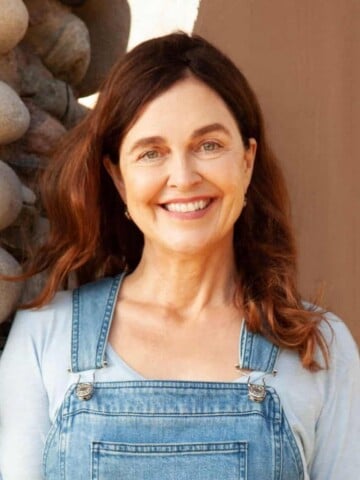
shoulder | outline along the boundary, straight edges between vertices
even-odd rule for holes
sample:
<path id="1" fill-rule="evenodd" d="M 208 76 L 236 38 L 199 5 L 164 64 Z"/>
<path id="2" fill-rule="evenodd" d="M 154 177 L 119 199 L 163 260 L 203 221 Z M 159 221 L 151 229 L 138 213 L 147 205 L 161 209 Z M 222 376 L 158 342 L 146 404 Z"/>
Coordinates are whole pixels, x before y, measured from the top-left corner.
<path id="1" fill-rule="evenodd" d="M 326 368 L 323 355 L 318 346 L 315 352 L 315 358 L 323 368 L 313 373 L 303 367 L 300 357 L 294 351 L 286 350 L 281 351 L 278 364 L 279 372 L 283 371 L 285 380 L 281 385 L 284 391 L 284 395 L 294 398 L 291 409 L 297 410 L 296 402 L 302 402 L 301 398 L 307 398 L 311 405 L 314 421 L 319 418 L 326 405 L 335 405 L 335 402 L 346 404 L 360 394 L 360 365 L 359 350 L 351 333 L 344 321 L 332 312 L 325 312 L 319 308 L 310 305 L 308 310 L 313 310 L 323 315 L 319 328 L 328 348 L 328 368 Z M 288 391 L 289 385 L 292 385 L 292 395 Z"/>
<path id="2" fill-rule="evenodd" d="M 28 382 L 36 384 L 38 389 L 45 388 L 50 399 L 53 392 L 52 382 L 65 384 L 69 358 L 69 347 L 71 339 L 72 309 L 72 291 L 64 291 L 56 294 L 52 301 L 40 308 L 34 309 L 24 309 L 17 312 L 4 349 L 0 357 L 0 389 L 11 382 L 13 378 L 23 379 L 24 384 Z"/>
<path id="3" fill-rule="evenodd" d="M 346 471 L 345 478 L 355 478 L 357 469 L 357 451 L 359 447 L 360 418 L 358 414 L 360 391 L 360 364 L 359 351 L 354 339 L 344 321 L 332 312 L 326 312 L 320 328 L 327 342 L 329 350 L 329 368 L 312 374 L 316 388 L 317 395 L 321 400 L 321 407 L 316 418 L 314 450 L 311 467 L 311 478 L 344 478 L 342 474 Z"/>
<path id="4" fill-rule="evenodd" d="M 59 291 L 49 303 L 39 308 L 29 309 L 22 309 L 17 311 L 14 320 L 12 327 L 12 332 L 15 331 L 30 332 L 32 336 L 39 334 L 50 328 L 55 324 L 64 324 L 71 320 L 72 302 L 72 291 Z"/>
<path id="5" fill-rule="evenodd" d="M 328 347 L 330 358 L 330 366 L 337 362 L 345 364 L 352 362 L 356 364 L 359 360 L 359 350 L 351 333 L 344 320 L 331 311 L 325 311 L 320 307 L 309 302 L 303 301 L 302 303 L 305 309 L 321 315 L 322 319 L 319 325 L 320 331 Z M 319 357 L 321 357 L 320 351 L 318 353 Z"/>
<path id="6" fill-rule="evenodd" d="M 51 302 L 39 308 L 18 310 L 15 316 L 5 347 L 4 351 L 1 356 L 2 363 L 8 358 L 20 355 L 34 356 L 39 364 L 46 351 L 56 345 L 61 345 L 64 341 L 68 339 L 71 333 L 72 309 L 72 295 L 71 291 L 61 291 L 56 294 Z"/>
<path id="7" fill-rule="evenodd" d="M 57 292 L 50 302 L 39 308 L 18 310 L 15 316 L 10 334 L 9 341 L 13 335 L 29 334 L 33 338 L 37 338 L 51 334 L 52 336 L 57 332 L 71 329 L 72 316 L 74 304 L 78 306 L 79 297 L 85 300 L 91 311 L 103 302 L 107 303 L 109 291 L 116 292 L 123 275 L 123 274 L 112 277 L 107 277 L 95 280 L 73 290 L 61 291 Z"/>
<path id="8" fill-rule="evenodd" d="M 343 320 L 333 313 L 327 311 L 324 315 L 324 319 L 321 324 L 320 328 L 328 345 L 330 357 L 330 370 L 342 371 L 343 372 L 350 369 L 356 369 L 360 370 L 359 349 L 349 329 Z"/>

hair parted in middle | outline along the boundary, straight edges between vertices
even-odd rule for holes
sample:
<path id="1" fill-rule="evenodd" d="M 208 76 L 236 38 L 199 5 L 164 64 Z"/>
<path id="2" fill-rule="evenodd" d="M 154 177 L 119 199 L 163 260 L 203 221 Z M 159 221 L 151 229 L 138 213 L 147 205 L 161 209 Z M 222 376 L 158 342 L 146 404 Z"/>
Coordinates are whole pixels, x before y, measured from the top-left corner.
<path id="1" fill-rule="evenodd" d="M 236 222 L 233 242 L 247 322 L 251 330 L 261 332 L 277 344 L 297 350 L 307 368 L 316 369 L 318 365 L 314 358 L 315 346 L 319 346 L 326 360 L 327 352 L 325 341 L 318 328 L 322 316 L 303 308 L 296 284 L 296 252 L 290 220 L 289 200 L 282 173 L 266 141 L 262 114 L 255 95 L 244 76 L 229 58 L 203 38 L 179 32 L 147 41 L 137 46 L 116 63 L 103 84 L 94 110 L 62 140 L 42 182 L 42 197 L 50 222 L 50 235 L 29 266 L 27 277 L 46 269 L 49 273 L 49 280 L 41 294 L 30 306 L 39 306 L 48 301 L 66 280 L 70 272 L 76 272 L 79 282 L 83 283 L 124 270 L 133 271 L 140 260 L 144 242 L 142 234 L 135 224 L 124 217 L 125 206 L 103 164 L 106 155 L 116 165 L 119 161 L 119 151 L 122 140 L 149 102 L 178 82 L 192 75 L 213 89 L 223 100 L 236 120 L 245 148 L 249 146 L 249 139 L 254 138 L 258 145 L 252 178 L 247 193 L 247 205 Z"/>

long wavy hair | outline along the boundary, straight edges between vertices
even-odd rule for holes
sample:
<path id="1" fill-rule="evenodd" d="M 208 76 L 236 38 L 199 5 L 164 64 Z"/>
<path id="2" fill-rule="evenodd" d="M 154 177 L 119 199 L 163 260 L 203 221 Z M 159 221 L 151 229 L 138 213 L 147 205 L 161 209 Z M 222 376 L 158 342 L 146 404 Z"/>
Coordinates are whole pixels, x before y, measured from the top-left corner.
<path id="1" fill-rule="evenodd" d="M 314 371 L 325 366 L 320 364 L 315 350 L 321 350 L 326 367 L 328 363 L 328 347 L 319 325 L 323 318 L 322 311 L 304 307 L 296 283 L 296 251 L 290 219 L 289 199 L 281 169 L 266 141 L 263 118 L 257 99 L 244 76 L 230 59 L 203 38 L 182 33 L 175 33 L 143 42 L 115 64 L 101 88 L 97 104 L 84 120 L 64 137 L 42 179 L 42 198 L 50 223 L 50 232 L 47 240 L 32 258 L 22 278 L 26 278 L 46 270 L 48 274 L 47 283 L 39 295 L 26 307 L 38 307 L 48 302 L 57 290 L 65 285 L 70 273 L 74 271 L 80 284 L 124 270 L 133 271 L 141 258 L 143 246 L 143 235 L 134 223 L 127 220 L 124 215 L 125 206 L 103 164 L 104 156 L 108 155 L 113 163 L 118 163 L 119 146 L 125 134 L 134 123 L 147 103 L 190 74 L 205 83 L 221 97 L 235 118 L 245 146 L 249 146 L 249 139 L 254 138 L 258 144 L 252 179 L 247 192 L 247 205 L 234 225 L 233 244 L 247 326 L 252 332 L 259 332 L 281 347 L 297 351 L 305 368 Z"/>

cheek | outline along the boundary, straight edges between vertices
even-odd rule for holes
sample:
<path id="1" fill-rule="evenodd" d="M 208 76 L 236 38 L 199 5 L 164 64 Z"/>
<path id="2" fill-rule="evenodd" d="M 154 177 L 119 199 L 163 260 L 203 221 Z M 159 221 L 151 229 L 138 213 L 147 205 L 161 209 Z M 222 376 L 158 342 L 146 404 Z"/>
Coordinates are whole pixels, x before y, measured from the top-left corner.
<path id="1" fill-rule="evenodd" d="M 211 172 L 211 176 L 216 184 L 226 193 L 229 194 L 242 196 L 245 192 L 246 176 L 243 168 L 238 161 L 234 161 L 230 160 L 230 161 L 223 162 L 214 168 Z"/>
<path id="2" fill-rule="evenodd" d="M 125 171 L 124 174 L 124 183 L 127 200 L 128 204 L 134 203 L 138 203 L 138 204 L 150 202 L 157 194 L 159 192 L 160 186 L 159 176 L 154 172 L 146 171 Z"/>

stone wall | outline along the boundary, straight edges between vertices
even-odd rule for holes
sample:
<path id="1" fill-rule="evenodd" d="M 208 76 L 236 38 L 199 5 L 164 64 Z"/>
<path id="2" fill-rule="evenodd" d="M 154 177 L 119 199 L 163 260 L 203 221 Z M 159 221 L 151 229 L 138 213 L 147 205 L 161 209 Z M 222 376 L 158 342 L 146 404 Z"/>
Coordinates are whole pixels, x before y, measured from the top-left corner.
<path id="1" fill-rule="evenodd" d="M 39 174 L 51 160 L 51 151 L 61 137 L 87 114 L 87 109 L 78 102 L 79 96 L 92 94 L 97 91 L 103 78 L 117 57 L 125 52 L 129 33 L 130 15 L 127 2 L 118 0 L 107 2 L 96 0 L 0 0 L 0 231 L 0 273 L 12 275 L 21 272 L 20 264 L 27 260 L 30 253 L 42 240 L 47 231 L 47 221 L 42 210 L 38 186 Z M 40 289 L 43 281 L 40 275 L 24 284 L 0 281 L 0 348 L 5 339 L 14 310 L 19 304 L 32 298 Z"/>

